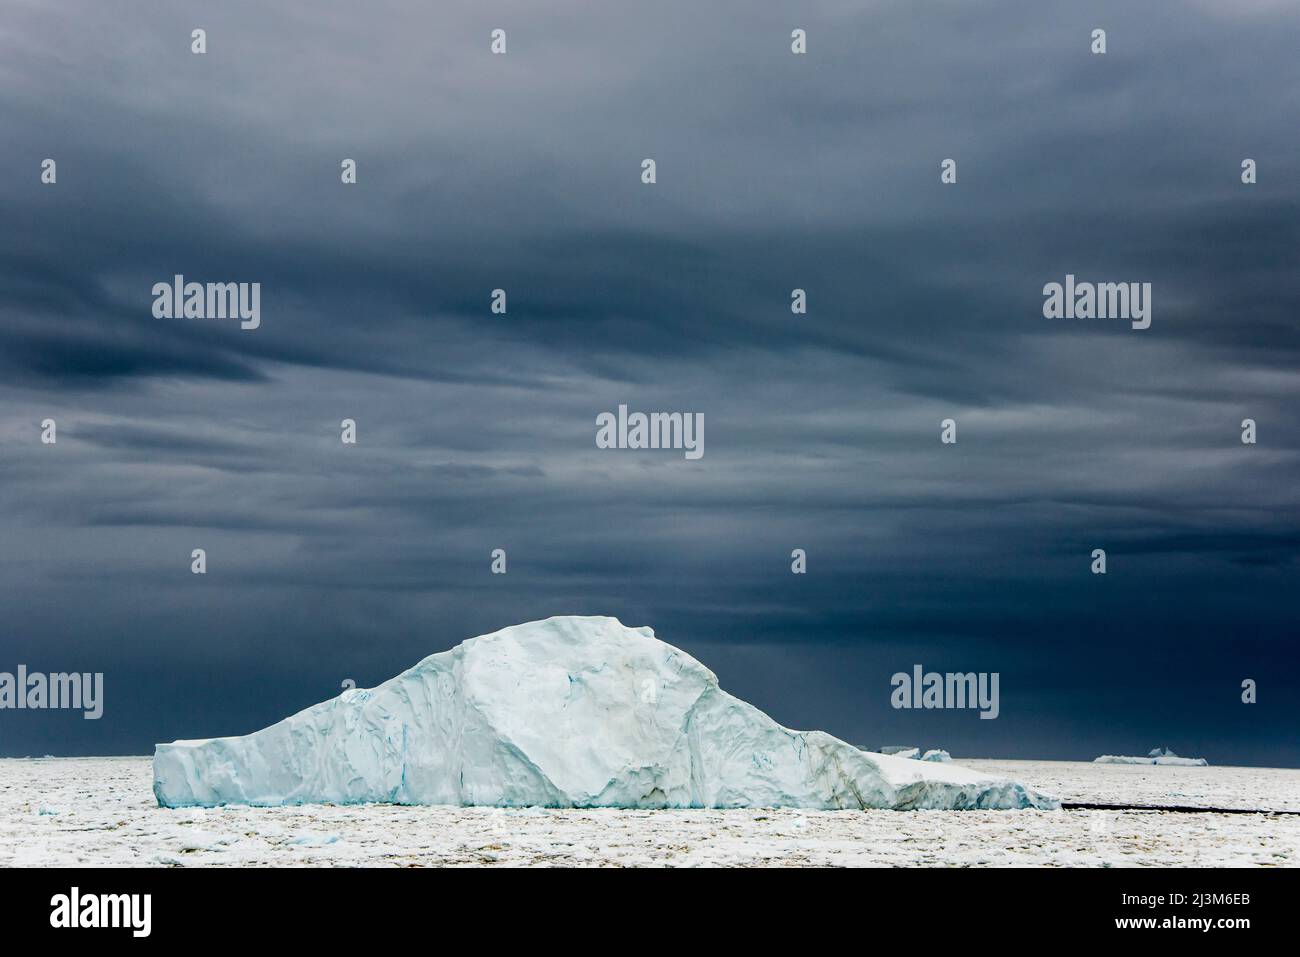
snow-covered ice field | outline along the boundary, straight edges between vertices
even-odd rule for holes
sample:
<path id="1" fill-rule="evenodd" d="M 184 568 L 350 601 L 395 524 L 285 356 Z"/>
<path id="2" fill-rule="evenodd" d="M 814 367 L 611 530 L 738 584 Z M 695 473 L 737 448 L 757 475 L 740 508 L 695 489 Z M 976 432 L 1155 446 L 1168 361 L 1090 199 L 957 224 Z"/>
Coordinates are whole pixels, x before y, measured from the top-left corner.
<path id="1" fill-rule="evenodd" d="M 0 759 L 0 866 L 391 865 L 616 865 L 686 866 L 701 865 L 868 865 L 1295 866 L 1300 860 L 1300 816 L 1129 811 L 839 811 L 761 810 L 638 811 L 404 807 L 381 805 L 163 810 L 154 800 L 150 757 Z M 956 762 L 1020 780 L 1069 802 L 1185 805 L 1300 811 L 1300 770 L 1220 767 L 1154 767 L 1065 762 L 972 760 Z"/>

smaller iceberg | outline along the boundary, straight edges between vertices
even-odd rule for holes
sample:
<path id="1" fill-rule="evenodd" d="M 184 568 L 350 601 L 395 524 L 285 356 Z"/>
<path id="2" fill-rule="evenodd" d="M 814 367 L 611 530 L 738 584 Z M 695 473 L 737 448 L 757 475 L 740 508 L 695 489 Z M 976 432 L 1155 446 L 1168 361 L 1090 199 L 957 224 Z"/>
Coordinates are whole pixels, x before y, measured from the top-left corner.
<path id="1" fill-rule="evenodd" d="M 1199 767 L 1208 766 L 1208 761 L 1203 758 L 1185 758 L 1179 756 L 1168 747 L 1152 749 L 1146 757 L 1132 756 L 1103 755 L 1095 758 L 1093 763 L 1110 764 L 1143 765 L 1176 766 L 1195 766 Z"/>
<path id="2" fill-rule="evenodd" d="M 876 753 L 906 759 L 918 759 L 921 753 L 919 747 L 907 746 L 890 745 L 880 747 Z"/>
<path id="3" fill-rule="evenodd" d="M 933 762 L 951 762 L 951 755 L 945 749 L 929 749 L 923 752 L 919 747 L 907 746 L 882 746 L 878 751 L 859 745 L 860 750 L 870 753 L 876 753 L 903 759 Z"/>

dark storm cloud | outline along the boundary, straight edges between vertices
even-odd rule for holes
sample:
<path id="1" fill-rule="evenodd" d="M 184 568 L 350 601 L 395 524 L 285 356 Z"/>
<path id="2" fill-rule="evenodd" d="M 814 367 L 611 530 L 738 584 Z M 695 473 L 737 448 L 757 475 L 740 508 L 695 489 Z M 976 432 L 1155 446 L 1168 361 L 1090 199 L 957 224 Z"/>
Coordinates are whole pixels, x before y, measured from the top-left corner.
<path id="1" fill-rule="evenodd" d="M 696 653 L 734 690 L 786 721 L 874 744 L 915 741 L 969 753 L 1071 757 L 1167 743 L 1223 761 L 1296 764 L 1295 592 L 1300 176 L 1293 131 L 1300 100 L 1300 16 L 1288 5 L 816 4 L 754 10 L 752 4 L 279 4 L 15 5 L 0 32 L 0 210 L 0 465 L 5 663 L 107 672 L 107 715 L 92 728 L 4 715 L 0 753 L 143 751 L 155 739 L 247 731 L 333 693 L 344 676 L 370 684 L 469 635 L 552 614 L 616 614 Z M 996 723 L 890 710 L 888 676 L 912 665 L 1002 671 L 1003 715 Z M 602 452 L 594 447 L 595 414 L 618 406 L 704 412 L 705 458 Z M 1065 276 L 1154 283 L 1153 327 L 1042 320 L 1042 285 Z M 152 318 L 150 287 L 179 273 L 190 280 L 262 282 L 262 326 Z M 1240 678 L 1262 680 L 1261 703 L 1241 718 Z M 791 27 L 809 30 L 809 56 L 788 54 Z M 506 57 L 487 53 L 489 29 L 510 31 Z M 509 575 L 487 574 L 493 547 L 508 548 Z M 789 574 L 790 548 L 808 549 L 810 574 Z M 809 290 L 809 316 L 790 315 L 791 288 Z M 958 419 L 959 445 L 939 445 L 939 421 Z M 1092 27 L 1109 30 L 1109 54 L 1088 54 Z M 939 160 L 958 159 L 959 184 L 940 186 Z M 1109 549 L 1106 578 L 1087 573 L 1094 547 Z M 59 160 L 58 186 L 38 182 L 43 157 Z M 1260 161 L 1258 185 L 1238 182 L 1244 156 Z M 192 548 L 208 550 L 208 576 L 189 575 Z M 358 184 L 339 184 L 342 157 L 359 161 Z M 43 418 L 58 420 L 58 446 L 38 443 Z M 208 54 L 188 53 L 193 27 L 208 29 Z M 508 316 L 487 311 L 495 287 L 509 291 Z M 343 417 L 358 421 L 358 446 L 338 442 Z M 660 182 L 642 187 L 639 162 L 655 157 Z M 1239 443 L 1244 417 L 1259 421 L 1259 445 Z"/>

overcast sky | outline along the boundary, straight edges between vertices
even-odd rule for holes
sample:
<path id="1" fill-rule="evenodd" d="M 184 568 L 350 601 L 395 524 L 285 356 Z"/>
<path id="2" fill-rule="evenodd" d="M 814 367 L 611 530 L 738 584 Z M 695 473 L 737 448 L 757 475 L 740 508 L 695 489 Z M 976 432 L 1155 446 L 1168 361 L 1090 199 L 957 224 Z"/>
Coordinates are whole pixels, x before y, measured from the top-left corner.
<path id="1" fill-rule="evenodd" d="M 2 2 L 0 32 L 0 670 L 104 672 L 105 714 L 0 711 L 0 755 L 150 753 L 156 741 L 249 732 L 336 693 L 346 677 L 368 687 L 472 635 L 555 614 L 612 614 L 694 654 L 731 690 L 792 728 L 821 728 L 858 744 L 946 747 L 956 755 L 1082 759 L 1165 746 L 1219 763 L 1300 766 L 1299 568 L 1300 12 L 1293 3 L 640 2 Z M 596 449 L 596 415 L 618 407 L 704 413 L 705 456 Z M 1001 716 L 891 709 L 889 677 L 912 669 L 1000 672 Z M 195 281 L 261 282 L 261 325 L 153 318 L 151 287 L 179 273 Z M 1070 273 L 1082 280 L 1152 283 L 1152 324 L 1042 318 L 1043 286 Z M 509 574 L 490 575 L 489 553 L 506 548 Z M 790 54 L 792 28 L 808 31 L 808 54 Z M 357 420 L 358 445 L 340 443 L 341 419 Z M 808 290 L 808 315 L 790 313 L 794 287 Z M 1107 575 L 1090 574 L 1092 549 L 1107 549 Z M 957 159 L 958 183 L 940 184 L 942 159 Z M 790 573 L 794 547 L 808 550 L 808 574 Z M 358 161 L 358 183 L 340 183 L 342 158 Z M 40 444 L 42 419 L 57 420 L 57 445 Z M 943 418 L 957 420 L 958 444 L 940 444 Z M 494 27 L 508 31 L 505 56 L 488 51 Z M 488 310 L 496 287 L 509 293 L 507 316 Z M 193 28 L 207 29 L 207 54 L 190 53 Z M 1244 678 L 1258 680 L 1258 704 L 1240 702 Z M 57 184 L 40 183 L 43 158 L 57 160 Z M 1089 52 L 1095 27 L 1107 29 L 1107 54 Z M 1240 182 L 1245 157 L 1258 161 L 1258 184 Z M 1258 421 L 1258 445 L 1240 442 L 1246 417 Z M 201 546 L 209 572 L 191 575 L 190 552 Z M 641 184 L 644 157 L 657 160 L 657 184 Z"/>

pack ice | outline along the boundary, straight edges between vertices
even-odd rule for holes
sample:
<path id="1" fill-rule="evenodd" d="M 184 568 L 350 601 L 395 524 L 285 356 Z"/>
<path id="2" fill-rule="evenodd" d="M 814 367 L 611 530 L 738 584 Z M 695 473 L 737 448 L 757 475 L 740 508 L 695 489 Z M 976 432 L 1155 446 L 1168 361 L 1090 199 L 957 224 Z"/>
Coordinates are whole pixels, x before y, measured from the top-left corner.
<path id="1" fill-rule="evenodd" d="M 353 689 L 249 735 L 158 744 L 154 759 L 154 793 L 161 806 L 272 805 L 315 803 L 365 803 L 578 807 L 759 807 L 939 809 L 1056 808 L 1059 803 L 1020 784 L 963 768 L 866 753 L 823 732 L 787 730 L 752 706 L 722 691 L 714 674 L 688 654 L 655 638 L 650 628 L 630 628 L 609 617 L 559 617 L 505 628 L 433 655 L 374 689 Z"/>

